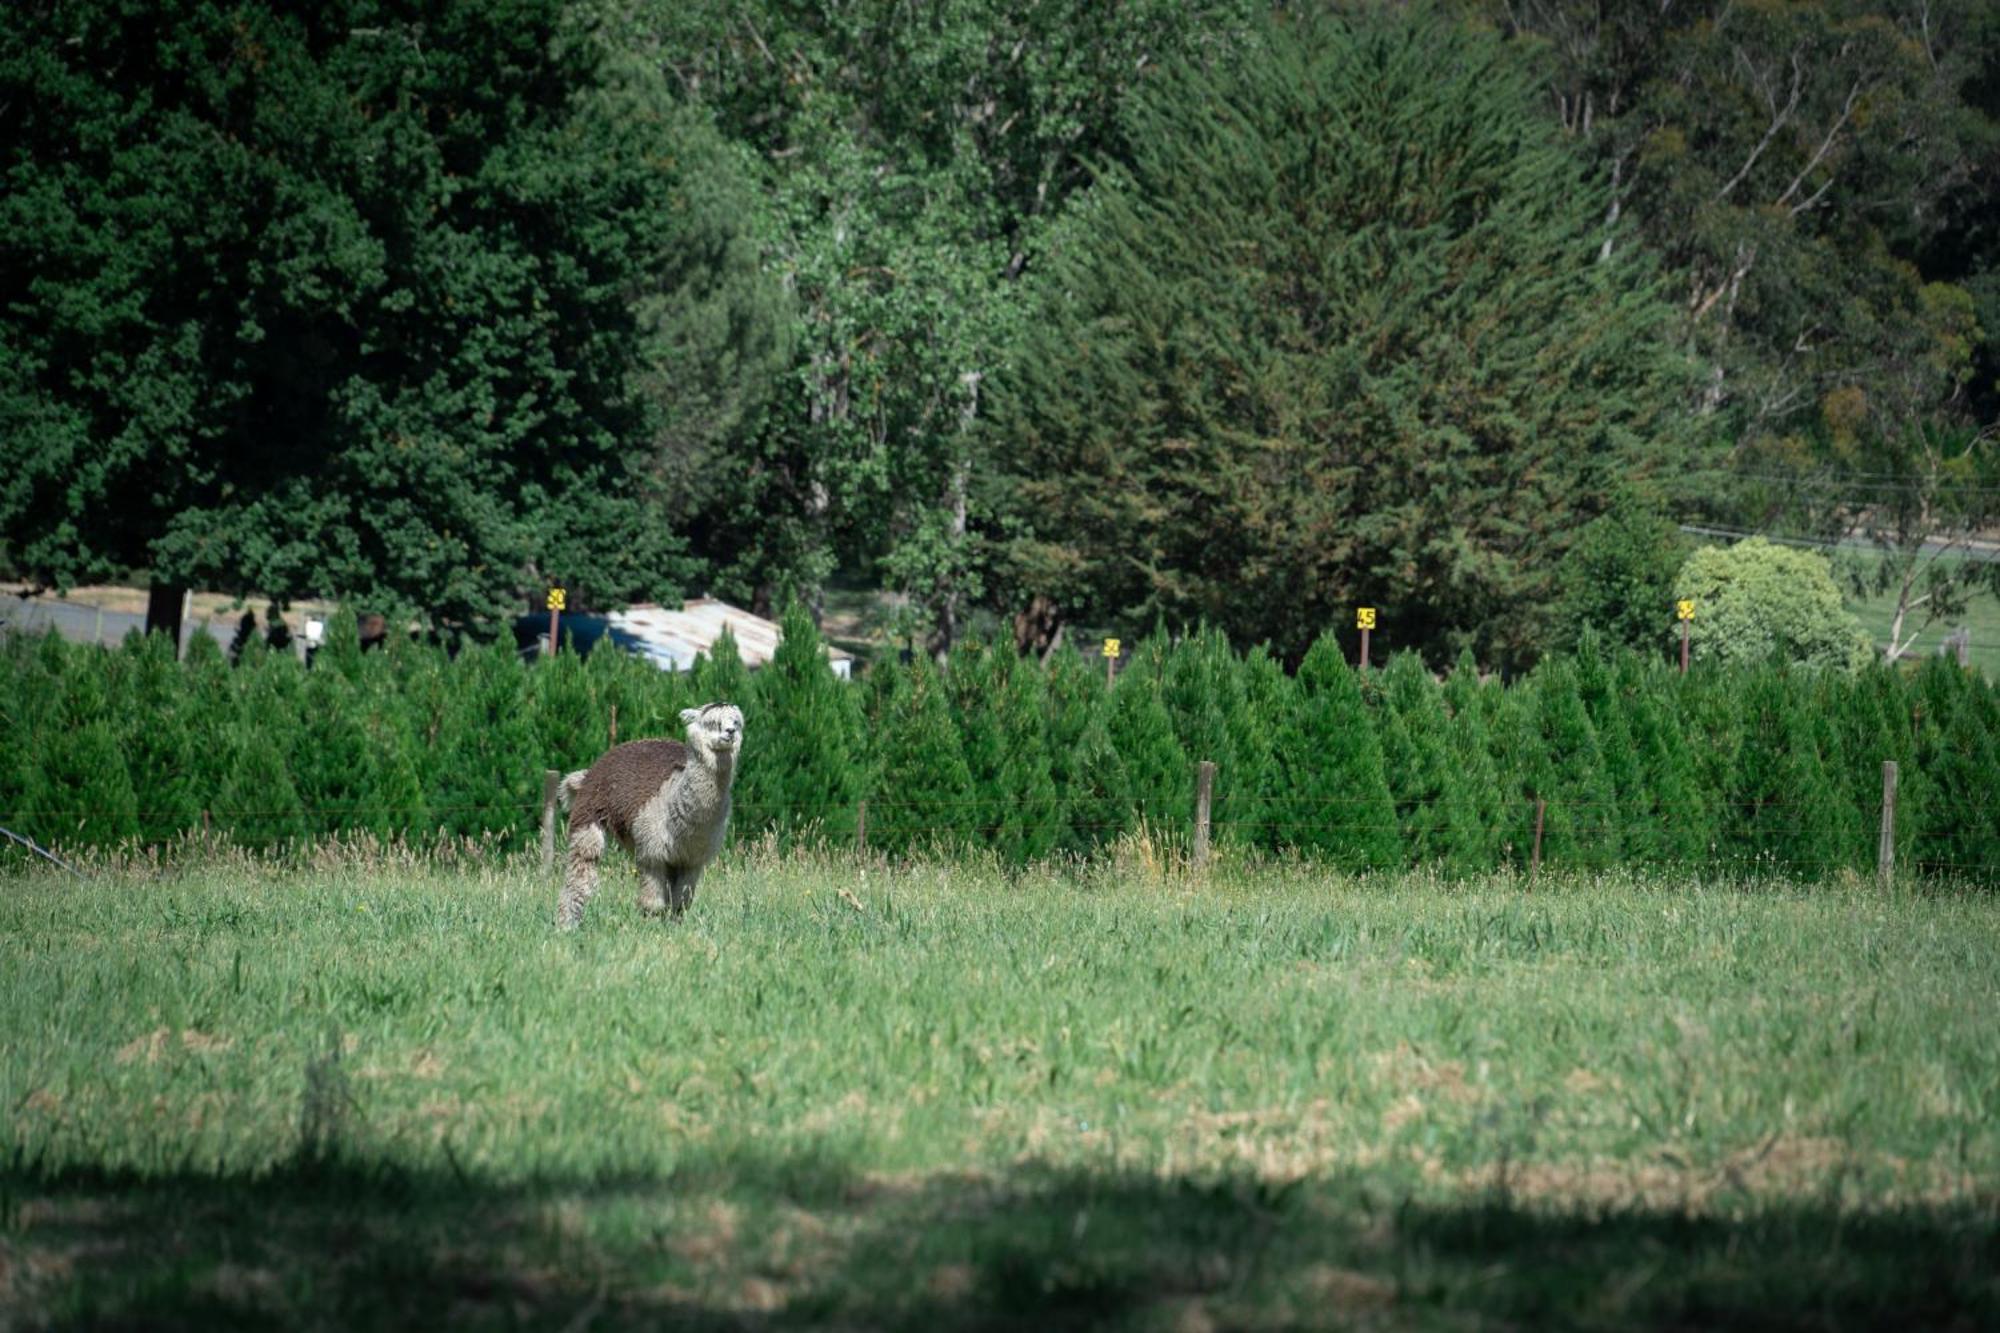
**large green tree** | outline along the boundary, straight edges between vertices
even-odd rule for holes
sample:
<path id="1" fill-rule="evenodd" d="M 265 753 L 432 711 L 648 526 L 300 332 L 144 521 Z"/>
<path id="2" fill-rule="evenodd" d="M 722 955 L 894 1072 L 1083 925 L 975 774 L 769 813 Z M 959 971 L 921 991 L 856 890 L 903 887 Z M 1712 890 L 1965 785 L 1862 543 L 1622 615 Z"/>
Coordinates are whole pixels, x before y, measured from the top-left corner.
<path id="1" fill-rule="evenodd" d="M 768 262 L 791 296 L 788 362 L 763 411 L 703 485 L 697 539 L 718 564 L 716 588 L 759 605 L 780 602 L 789 588 L 816 606 L 820 585 L 839 563 L 866 570 L 909 596 L 908 626 L 942 655 L 979 599 L 1001 597 L 980 557 L 978 500 L 992 460 L 979 432 L 986 381 L 1007 358 L 1021 320 L 1021 276 L 1033 267 L 1049 222 L 1088 181 L 1087 161 L 1125 149 L 1119 110 L 1133 87 L 1177 54 L 1229 45 L 1262 0 L 1137 0 L 1111 7 L 1094 0 L 944 0 L 913 6 L 897 0 L 643 0 L 620 9 L 621 43 L 664 70 L 682 98 L 707 110 L 724 134 L 762 159 L 774 207 Z"/>
<path id="2" fill-rule="evenodd" d="M 1773 438 L 1793 433 L 1831 391 L 1863 389 L 1878 408 L 1896 414 L 1943 405 L 1958 387 L 1936 350 L 1973 330 L 1969 298 L 1937 288 L 1937 276 L 1958 277 L 2000 255 L 1965 206 L 1993 190 L 1972 167 L 1994 146 L 1993 59 L 2000 46 L 2000 24 L 1986 0 L 1807 0 L 1778 4 L 1704 0 L 1666 5 L 1605 5 L 1586 0 L 1475 0 L 1457 7 L 1489 20 L 1537 51 L 1548 107 L 1573 142 L 1606 165 L 1617 187 L 1614 207 L 1632 216 L 1677 277 L 1682 334 L 1704 362 L 1697 407 L 1720 415 L 1732 437 Z M 1985 249 L 1946 260 L 1937 247 L 1947 229 L 1959 234 L 1946 250 Z"/>
<path id="3" fill-rule="evenodd" d="M 672 359 L 656 259 L 688 228 L 689 172 L 716 169 L 691 120 L 641 116 L 606 89 L 601 43 L 563 0 L 512 0 L 484 6 L 354 0 L 304 7 L 210 0 L 140 6 L 98 3 L 8 5 L 0 20 L 0 522 L 19 570 L 59 585 L 141 565 L 157 577 L 273 596 L 342 595 L 361 605 L 420 609 L 453 626 L 505 609 L 546 577 L 601 600 L 672 594 L 689 561 L 650 501 L 649 418 L 637 380 Z"/>
<path id="4" fill-rule="evenodd" d="M 1681 382 L 1647 264 L 1606 218 L 1608 186 L 1580 169 L 1536 111 L 1532 82 L 1502 43 L 1421 14 L 1381 12 L 1351 19 L 1300 17 L 1263 26 L 1242 58 L 1182 63 L 1140 92 L 1131 115 L 1131 168 L 1110 171 L 1056 244 L 1020 356 L 989 389 L 990 419 L 1011 455 L 1000 547 L 1012 579 L 1082 617 L 1206 617 L 1239 640 L 1267 637 L 1292 660 L 1355 602 L 1386 607 L 1402 643 L 1437 652 L 1461 640 L 1498 659 L 1529 657 L 1539 630 L 1527 609 L 1547 601 L 1569 532 L 1604 506 L 1610 478 L 1678 466 Z"/>

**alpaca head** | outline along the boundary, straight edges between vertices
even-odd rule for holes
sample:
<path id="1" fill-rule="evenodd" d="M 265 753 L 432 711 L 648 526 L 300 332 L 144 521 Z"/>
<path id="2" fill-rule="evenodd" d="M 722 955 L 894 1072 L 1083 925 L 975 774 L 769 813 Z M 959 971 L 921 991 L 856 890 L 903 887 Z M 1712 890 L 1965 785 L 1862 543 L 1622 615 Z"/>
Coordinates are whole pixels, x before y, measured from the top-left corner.
<path id="1" fill-rule="evenodd" d="M 680 717 L 686 728 L 687 743 L 692 751 L 720 757 L 733 755 L 740 746 L 744 725 L 743 715 L 738 708 L 725 702 L 713 702 L 700 707 L 681 710 Z"/>

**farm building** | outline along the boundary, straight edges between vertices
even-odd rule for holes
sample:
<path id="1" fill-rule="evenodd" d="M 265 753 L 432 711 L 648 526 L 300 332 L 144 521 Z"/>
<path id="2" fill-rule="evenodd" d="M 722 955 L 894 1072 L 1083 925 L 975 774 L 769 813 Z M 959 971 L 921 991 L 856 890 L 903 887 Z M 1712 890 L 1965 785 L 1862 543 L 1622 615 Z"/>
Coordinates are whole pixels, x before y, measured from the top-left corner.
<path id="1" fill-rule="evenodd" d="M 779 624 L 715 598 L 689 598 L 677 608 L 647 602 L 609 613 L 565 615 L 560 618 L 561 633 L 579 652 L 587 654 L 607 637 L 618 647 L 641 656 L 663 670 L 689 670 L 699 656 L 710 654 L 725 628 L 732 634 L 745 667 L 755 671 L 770 662 L 782 637 Z M 547 615 L 526 615 L 515 621 L 516 642 L 525 650 L 546 650 Z M 828 644 L 825 649 L 836 677 L 850 677 L 854 660 L 849 653 Z"/>

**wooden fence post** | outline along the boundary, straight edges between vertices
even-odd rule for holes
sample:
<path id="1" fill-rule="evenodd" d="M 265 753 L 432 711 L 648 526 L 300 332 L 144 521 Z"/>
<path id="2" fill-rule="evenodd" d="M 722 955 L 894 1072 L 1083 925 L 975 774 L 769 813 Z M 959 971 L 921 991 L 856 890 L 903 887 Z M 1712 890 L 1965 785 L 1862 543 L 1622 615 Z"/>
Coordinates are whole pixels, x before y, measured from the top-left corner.
<path id="1" fill-rule="evenodd" d="M 1196 867 L 1204 867 L 1209 857 L 1212 789 L 1216 765 L 1211 761 L 1202 760 L 1196 765 L 1196 791 L 1193 860 Z"/>
<path id="2" fill-rule="evenodd" d="M 1883 791 L 1880 829 L 1878 845 L 1878 879 L 1881 887 L 1886 890 L 1892 886 L 1895 846 L 1895 815 L 1898 775 L 1896 761 L 1883 761 L 1882 768 Z"/>
<path id="3" fill-rule="evenodd" d="M 865 797 L 858 801 L 857 814 L 856 844 L 858 852 L 865 853 L 867 846 L 867 801 Z"/>
<path id="4" fill-rule="evenodd" d="M 555 770 L 545 770 L 543 788 L 543 800 L 541 816 L 541 845 L 543 870 L 547 872 L 553 869 L 555 857 L 555 819 L 559 786 L 562 775 Z"/>
<path id="5" fill-rule="evenodd" d="M 1538 796 L 1535 806 L 1535 819 L 1531 859 L 1531 886 L 1537 878 L 1541 860 L 1546 800 Z"/>
<path id="6" fill-rule="evenodd" d="M 615 746 L 617 742 L 618 727 L 617 722 L 617 705 L 613 702 L 609 707 L 609 729 L 608 734 L 609 744 Z"/>

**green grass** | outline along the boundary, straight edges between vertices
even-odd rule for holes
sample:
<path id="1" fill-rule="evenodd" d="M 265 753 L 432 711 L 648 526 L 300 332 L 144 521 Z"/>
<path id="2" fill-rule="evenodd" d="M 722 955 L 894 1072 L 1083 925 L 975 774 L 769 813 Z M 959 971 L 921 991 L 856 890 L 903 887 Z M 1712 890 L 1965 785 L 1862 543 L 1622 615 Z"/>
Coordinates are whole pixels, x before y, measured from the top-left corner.
<path id="1" fill-rule="evenodd" d="M 615 880 L 573 938 L 549 929 L 554 886 L 524 866 L 134 869 L 85 881 L 35 873 L 0 883 L 0 1327 L 989 1327 L 1992 1327 L 1999 1319 L 2000 907 L 1985 897 L 1594 881 L 1448 886 L 1413 877 L 1360 883 L 1293 866 L 1224 866 L 1205 886 L 1135 864 L 1013 878 L 964 868 L 873 869 L 739 854 L 710 877 L 690 918 L 673 928 L 640 920 Z"/>
<path id="2" fill-rule="evenodd" d="M 2000 599 L 1987 592 L 1977 592 L 1969 598 L 1965 616 L 1932 626 L 1919 635 L 1909 654 L 1918 659 L 1936 654 L 1943 638 L 1963 624 L 1971 627 L 1971 664 L 1991 679 L 2000 679 Z M 1848 596 L 1844 603 L 1858 617 L 1878 649 L 1887 642 L 1896 604 L 1895 592 L 1862 597 Z M 1842 552 L 1841 559 L 1872 567 L 1880 558 L 1872 552 Z M 1912 627 L 1922 620 L 1921 607 L 1908 620 Z"/>

